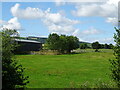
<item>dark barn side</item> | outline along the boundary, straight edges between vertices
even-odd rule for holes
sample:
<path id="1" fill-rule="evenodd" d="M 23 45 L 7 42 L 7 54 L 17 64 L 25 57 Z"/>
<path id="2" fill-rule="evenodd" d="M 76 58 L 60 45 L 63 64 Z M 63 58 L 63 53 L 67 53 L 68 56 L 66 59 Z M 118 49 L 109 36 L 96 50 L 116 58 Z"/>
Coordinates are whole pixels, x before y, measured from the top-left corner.
<path id="1" fill-rule="evenodd" d="M 42 49 L 42 43 L 37 41 L 29 40 L 25 40 L 17 39 L 15 40 L 18 44 L 18 47 L 15 51 L 15 53 L 30 53 L 30 51 L 38 51 Z"/>

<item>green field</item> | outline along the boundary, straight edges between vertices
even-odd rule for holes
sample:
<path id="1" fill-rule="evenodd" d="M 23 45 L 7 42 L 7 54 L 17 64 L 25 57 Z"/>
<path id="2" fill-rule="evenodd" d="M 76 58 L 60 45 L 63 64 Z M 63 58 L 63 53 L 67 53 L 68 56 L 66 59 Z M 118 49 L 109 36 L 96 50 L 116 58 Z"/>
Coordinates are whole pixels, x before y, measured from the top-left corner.
<path id="1" fill-rule="evenodd" d="M 109 77 L 110 72 L 109 67 L 109 59 L 113 59 L 114 58 L 112 50 L 101 50 L 101 52 L 93 52 L 93 50 L 87 50 L 78 54 L 54 55 L 16 55 L 16 57 L 19 63 L 20 63 L 26 68 L 25 71 L 25 75 L 28 75 L 30 83 L 26 86 L 29 88 L 74 88 L 81 87 L 79 86 L 87 81 L 89 82 L 91 86 L 97 82 L 99 80 L 106 82 L 109 82 L 111 79 Z"/>

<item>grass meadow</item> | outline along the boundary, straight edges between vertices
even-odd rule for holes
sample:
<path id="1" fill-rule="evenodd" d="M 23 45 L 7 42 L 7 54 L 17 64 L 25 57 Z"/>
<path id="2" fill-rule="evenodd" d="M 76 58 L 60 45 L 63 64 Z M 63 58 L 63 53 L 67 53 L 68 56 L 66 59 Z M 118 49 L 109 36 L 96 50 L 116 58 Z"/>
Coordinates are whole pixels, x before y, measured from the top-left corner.
<path id="1" fill-rule="evenodd" d="M 29 79 L 30 83 L 28 84 L 27 85 L 28 88 L 78 88 L 82 85 L 80 84 L 89 83 L 90 88 L 91 87 L 94 87 L 94 83 L 95 84 L 99 81 L 109 83 L 111 80 L 109 76 L 110 74 L 110 66 L 109 59 L 114 59 L 113 51 L 111 50 L 103 49 L 99 51 L 101 52 L 94 52 L 94 50 L 87 49 L 89 50 L 76 50 L 80 52 L 78 54 L 74 54 L 56 55 L 16 55 L 16 58 L 19 63 L 22 64 L 25 69 L 25 70 L 24 74 L 29 76 Z"/>

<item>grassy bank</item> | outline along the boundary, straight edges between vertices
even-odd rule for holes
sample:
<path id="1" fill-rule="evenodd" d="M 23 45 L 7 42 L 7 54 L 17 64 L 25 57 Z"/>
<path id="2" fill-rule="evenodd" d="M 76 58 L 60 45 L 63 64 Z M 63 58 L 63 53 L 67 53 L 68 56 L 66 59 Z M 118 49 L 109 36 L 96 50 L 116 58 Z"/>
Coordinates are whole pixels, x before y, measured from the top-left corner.
<path id="1" fill-rule="evenodd" d="M 110 72 L 109 67 L 109 61 L 107 60 L 114 58 L 112 50 L 103 50 L 100 52 L 94 52 L 89 50 L 85 52 L 86 53 L 63 55 L 16 55 L 16 57 L 19 63 L 20 63 L 26 68 L 24 73 L 30 77 L 29 79 L 30 83 L 27 86 L 27 87 L 32 88 L 66 88 L 81 87 L 79 86 L 87 81 L 90 82 L 92 88 L 92 84 L 96 83 L 99 80 L 106 82 L 109 82 L 111 79 L 109 77 Z"/>

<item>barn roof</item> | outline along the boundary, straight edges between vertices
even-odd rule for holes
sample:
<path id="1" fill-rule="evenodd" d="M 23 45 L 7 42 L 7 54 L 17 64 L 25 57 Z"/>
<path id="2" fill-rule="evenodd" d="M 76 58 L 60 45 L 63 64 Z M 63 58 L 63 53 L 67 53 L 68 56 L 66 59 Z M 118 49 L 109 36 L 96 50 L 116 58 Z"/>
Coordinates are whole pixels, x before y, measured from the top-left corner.
<path id="1" fill-rule="evenodd" d="M 40 42 L 31 40 L 19 39 L 15 39 L 15 41 L 24 42 L 36 43 L 42 43 Z"/>

